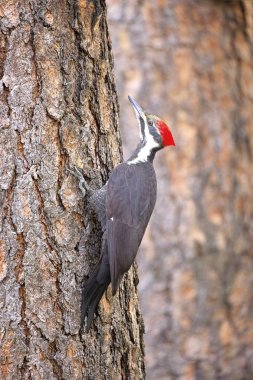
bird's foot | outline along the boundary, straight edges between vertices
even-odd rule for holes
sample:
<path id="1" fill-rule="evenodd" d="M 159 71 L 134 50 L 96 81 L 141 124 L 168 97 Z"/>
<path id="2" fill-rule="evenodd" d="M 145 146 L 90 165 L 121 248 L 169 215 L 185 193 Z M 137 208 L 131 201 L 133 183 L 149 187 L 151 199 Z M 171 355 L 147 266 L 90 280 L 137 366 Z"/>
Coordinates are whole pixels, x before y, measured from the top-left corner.
<path id="1" fill-rule="evenodd" d="M 79 180 L 79 188 L 81 191 L 84 197 L 87 195 L 91 195 L 93 191 L 92 190 L 89 186 L 84 178 L 82 173 L 80 169 L 77 169 L 76 165 L 75 167 L 74 165 L 72 169 L 66 169 Z"/>

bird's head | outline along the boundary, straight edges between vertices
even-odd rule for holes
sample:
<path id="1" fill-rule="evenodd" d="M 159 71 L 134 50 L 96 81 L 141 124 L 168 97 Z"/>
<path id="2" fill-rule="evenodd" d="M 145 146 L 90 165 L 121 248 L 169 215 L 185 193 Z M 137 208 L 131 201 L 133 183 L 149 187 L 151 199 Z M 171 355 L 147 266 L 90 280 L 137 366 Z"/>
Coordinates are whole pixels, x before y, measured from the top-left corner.
<path id="1" fill-rule="evenodd" d="M 146 141 L 144 140 L 152 142 L 153 139 L 155 145 L 159 148 L 162 148 L 166 146 L 174 146 L 176 145 L 173 138 L 172 134 L 167 124 L 162 120 L 156 116 L 151 114 L 146 113 L 138 104 L 134 99 L 129 96 L 128 98 L 134 108 L 139 125 L 140 129 L 140 134 L 141 140 Z"/>

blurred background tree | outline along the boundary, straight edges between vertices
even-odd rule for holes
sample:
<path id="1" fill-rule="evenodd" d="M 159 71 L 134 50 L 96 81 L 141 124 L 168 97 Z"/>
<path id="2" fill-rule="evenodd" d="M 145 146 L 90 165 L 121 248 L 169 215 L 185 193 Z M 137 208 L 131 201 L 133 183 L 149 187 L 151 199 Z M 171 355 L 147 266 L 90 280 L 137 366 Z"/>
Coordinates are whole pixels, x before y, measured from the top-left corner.
<path id="1" fill-rule="evenodd" d="M 155 211 L 139 255 L 140 291 L 146 329 L 146 355 L 147 379 L 239 379 L 253 379 L 253 235 L 252 231 L 253 205 L 252 177 L 253 135 L 253 67 L 253 1 L 148 0 L 144 1 L 131 0 L 125 1 L 107 0 L 121 113 L 121 123 L 126 157 L 139 137 L 134 116 L 126 100 L 129 93 L 147 110 L 165 119 L 171 126 L 177 146 L 158 154 L 155 163 L 158 176 L 158 199 Z"/>

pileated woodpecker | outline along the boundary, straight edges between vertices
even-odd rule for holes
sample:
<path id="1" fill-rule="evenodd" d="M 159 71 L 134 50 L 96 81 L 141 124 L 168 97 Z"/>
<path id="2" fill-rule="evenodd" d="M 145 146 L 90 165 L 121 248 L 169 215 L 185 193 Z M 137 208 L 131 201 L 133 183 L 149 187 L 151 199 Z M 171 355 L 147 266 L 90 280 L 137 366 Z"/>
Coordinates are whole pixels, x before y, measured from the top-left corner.
<path id="1" fill-rule="evenodd" d="M 156 201 L 157 182 L 153 164 L 153 160 L 156 152 L 166 146 L 176 145 L 168 125 L 156 116 L 146 113 L 129 95 L 129 100 L 134 108 L 140 129 L 140 136 L 141 140 L 131 157 L 126 161 L 118 165 L 112 172 L 106 184 L 100 190 L 92 191 L 87 184 L 80 171 L 75 168 L 74 175 L 79 178 L 79 186 L 85 196 L 88 192 L 88 201 L 96 213 L 103 229 L 103 239 L 100 259 L 94 271 L 91 275 L 82 292 L 81 319 L 81 326 L 83 326 L 87 315 L 87 331 L 89 330 L 97 306 L 103 294 L 111 282 L 112 288 L 112 294 L 115 295 L 123 276 L 129 269 L 133 263 L 148 223 Z"/>

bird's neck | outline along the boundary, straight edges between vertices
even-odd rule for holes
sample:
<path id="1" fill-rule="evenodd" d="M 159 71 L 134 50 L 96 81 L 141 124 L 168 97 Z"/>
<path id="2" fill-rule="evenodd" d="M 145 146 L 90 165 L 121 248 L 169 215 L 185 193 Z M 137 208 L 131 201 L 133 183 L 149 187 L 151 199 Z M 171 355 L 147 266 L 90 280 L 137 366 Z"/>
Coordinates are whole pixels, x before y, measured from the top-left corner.
<path id="1" fill-rule="evenodd" d="M 127 161 L 128 165 L 148 162 L 153 163 L 153 160 L 157 151 L 161 149 L 157 143 L 152 139 L 153 140 L 145 140 L 140 142 L 137 147 L 133 153 Z"/>

